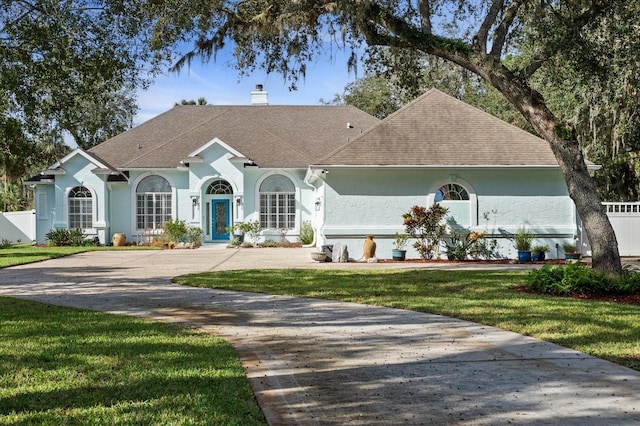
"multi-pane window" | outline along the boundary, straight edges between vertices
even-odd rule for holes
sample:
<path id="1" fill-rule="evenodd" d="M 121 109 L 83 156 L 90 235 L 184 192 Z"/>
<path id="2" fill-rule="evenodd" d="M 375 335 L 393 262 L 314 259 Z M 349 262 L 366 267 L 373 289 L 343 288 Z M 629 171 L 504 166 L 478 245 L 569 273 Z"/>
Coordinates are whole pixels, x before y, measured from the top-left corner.
<path id="1" fill-rule="evenodd" d="M 291 180 L 282 175 L 272 175 L 263 181 L 259 188 L 260 196 L 260 223 L 263 228 L 272 229 L 291 229 L 295 227 L 295 216 L 296 212 L 295 193 L 295 187 Z"/>
<path id="2" fill-rule="evenodd" d="M 228 182 L 224 180 L 219 179 L 214 181 L 208 186 L 206 194 L 225 195 L 233 194 L 233 188 Z"/>
<path id="3" fill-rule="evenodd" d="M 136 226 L 138 230 L 151 229 L 160 229 L 172 216 L 172 194 L 171 187 L 168 181 L 160 176 L 154 175 L 145 177 L 141 180 L 136 189 Z"/>
<path id="4" fill-rule="evenodd" d="M 69 192 L 68 199 L 68 225 L 69 229 L 74 229 L 78 228 L 83 229 L 88 229 L 93 227 L 93 206 L 92 193 L 85 187 L 79 186 L 74 188 Z"/>
<path id="5" fill-rule="evenodd" d="M 454 201 L 469 200 L 469 196 L 466 189 L 460 185 L 453 183 L 449 183 L 451 184 L 446 184 L 439 188 L 435 195 L 435 202 L 448 201 Z"/>

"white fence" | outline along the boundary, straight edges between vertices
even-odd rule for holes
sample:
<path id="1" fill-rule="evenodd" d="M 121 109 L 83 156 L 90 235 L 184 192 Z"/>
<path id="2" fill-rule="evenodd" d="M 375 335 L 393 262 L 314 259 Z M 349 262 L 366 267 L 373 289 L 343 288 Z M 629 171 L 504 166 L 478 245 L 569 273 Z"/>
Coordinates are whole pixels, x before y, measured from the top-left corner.
<path id="1" fill-rule="evenodd" d="M 640 202 L 618 203 L 607 202 L 603 204 L 606 209 L 607 215 L 614 229 L 618 243 L 620 256 L 640 256 Z"/>
<path id="2" fill-rule="evenodd" d="M 28 211 L 0 213 L 0 242 L 19 243 L 30 243 L 36 240 L 35 217 L 35 210 Z"/>

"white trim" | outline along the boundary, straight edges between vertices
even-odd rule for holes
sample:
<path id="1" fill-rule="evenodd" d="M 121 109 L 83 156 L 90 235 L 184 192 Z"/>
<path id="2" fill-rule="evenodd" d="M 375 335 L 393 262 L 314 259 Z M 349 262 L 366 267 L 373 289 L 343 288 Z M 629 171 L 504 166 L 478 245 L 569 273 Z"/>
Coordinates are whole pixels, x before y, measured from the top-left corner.
<path id="1" fill-rule="evenodd" d="M 68 154 L 60 160 L 49 167 L 49 169 L 57 169 L 58 168 L 69 160 L 77 155 L 80 155 L 90 162 L 101 168 L 112 170 L 112 168 L 101 162 L 83 150 L 79 148 L 75 149 L 75 150 Z M 46 171 L 51 174 L 52 170 Z"/>
<path id="2" fill-rule="evenodd" d="M 220 145 L 222 147 L 231 153 L 238 157 L 245 157 L 243 154 L 221 140 L 216 137 L 210 141 L 196 150 L 186 156 L 189 157 L 194 157 L 198 155 L 206 150 L 210 147 L 216 144 Z"/>
<path id="3" fill-rule="evenodd" d="M 204 162 L 204 159 L 201 157 L 196 155 L 196 156 L 189 157 L 181 160 L 180 161 L 181 164 L 202 163 Z"/>
<path id="4" fill-rule="evenodd" d="M 130 228 L 133 235 L 145 230 L 138 229 L 136 225 L 137 213 L 137 187 L 141 180 L 149 176 L 156 175 L 165 179 L 171 187 L 172 200 L 171 207 L 171 218 L 176 221 L 177 217 L 177 189 L 175 185 L 169 177 L 161 173 L 150 171 L 139 175 L 131 184 L 130 198 L 132 207 L 130 213 L 131 226 Z"/>
<path id="5" fill-rule="evenodd" d="M 470 226 L 473 227 L 478 226 L 478 201 L 476 192 L 474 188 L 469 182 L 454 175 L 450 175 L 449 177 L 438 180 L 430 187 L 428 196 L 427 197 L 427 205 L 432 206 L 435 202 L 435 193 L 444 185 L 452 183 L 462 186 L 467 192 L 469 196 L 470 215 L 469 220 Z"/>
<path id="6" fill-rule="evenodd" d="M 342 164 L 312 164 L 308 168 L 314 170 L 320 169 L 343 168 L 357 168 L 355 169 L 369 168 L 408 169 L 406 168 L 431 169 L 559 169 L 559 165 L 547 164 L 539 164 L 521 165 L 515 164 L 511 165 L 507 164 L 486 164 L 476 165 L 458 164 L 442 165 L 438 164 L 434 165 L 416 164 L 395 165 L 373 164 L 364 165 Z M 591 171 L 596 171 L 602 169 L 601 165 L 588 163 L 586 168 Z"/>
<path id="7" fill-rule="evenodd" d="M 493 169 L 498 168 L 502 169 L 517 168 L 517 169 L 528 168 L 559 169 L 559 165 L 500 165 L 498 164 L 494 165 L 490 164 L 478 165 L 453 164 L 447 165 L 433 165 L 417 164 L 395 165 L 374 164 L 364 165 L 348 165 L 350 164 L 337 165 L 333 164 L 321 165 L 315 165 L 309 166 L 315 169 L 320 169 L 324 168 L 328 169 L 335 168 L 384 168 L 399 169 L 414 168 L 437 169 L 465 169 L 469 168 L 474 169 Z"/>
<path id="8" fill-rule="evenodd" d="M 92 220 L 92 228 L 84 228 L 83 231 L 88 234 L 92 234 L 95 233 L 95 225 L 97 222 L 97 209 L 98 211 L 97 202 L 98 198 L 95 190 L 81 182 L 76 185 L 67 187 L 65 189 L 65 193 L 63 205 L 63 216 L 67 225 L 67 228 L 70 228 L 69 211 L 69 194 L 71 190 L 77 187 L 82 187 L 87 189 L 91 194 Z"/>
<path id="9" fill-rule="evenodd" d="M 208 175 L 201 178 L 197 183 L 195 187 L 196 194 L 205 195 L 203 192 L 205 184 L 208 186 L 212 181 L 217 179 L 224 180 L 229 183 L 232 187 L 233 191 L 233 195 L 243 195 L 239 188 L 237 183 L 231 178 L 224 174 L 217 174 L 213 175 Z"/>
<path id="10" fill-rule="evenodd" d="M 294 187 L 294 199 L 295 207 L 294 228 L 290 231 L 299 233 L 301 226 L 300 222 L 301 218 L 301 189 L 296 177 L 288 172 L 283 170 L 272 170 L 262 175 L 256 182 L 256 187 L 254 188 L 255 194 L 255 202 L 254 204 L 256 209 L 252 214 L 256 216 L 255 220 L 260 220 L 260 210 L 261 206 L 260 187 L 263 182 L 268 178 L 274 175 L 282 175 L 290 179 Z M 274 228 L 265 228 L 266 232 Z"/>

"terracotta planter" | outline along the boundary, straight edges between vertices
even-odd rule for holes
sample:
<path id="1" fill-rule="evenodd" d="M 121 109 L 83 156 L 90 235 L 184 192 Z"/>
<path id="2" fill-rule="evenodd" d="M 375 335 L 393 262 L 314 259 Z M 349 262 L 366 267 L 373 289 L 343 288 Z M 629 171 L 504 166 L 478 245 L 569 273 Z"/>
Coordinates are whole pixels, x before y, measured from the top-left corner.
<path id="1" fill-rule="evenodd" d="M 363 245 L 364 260 L 366 261 L 367 260 L 371 258 L 375 257 L 376 246 L 376 242 L 372 240 L 374 236 L 368 235 Z"/>
<path id="2" fill-rule="evenodd" d="M 119 247 L 121 246 L 125 246 L 126 244 L 126 235 L 123 233 L 114 233 L 112 239 L 113 246 Z"/>

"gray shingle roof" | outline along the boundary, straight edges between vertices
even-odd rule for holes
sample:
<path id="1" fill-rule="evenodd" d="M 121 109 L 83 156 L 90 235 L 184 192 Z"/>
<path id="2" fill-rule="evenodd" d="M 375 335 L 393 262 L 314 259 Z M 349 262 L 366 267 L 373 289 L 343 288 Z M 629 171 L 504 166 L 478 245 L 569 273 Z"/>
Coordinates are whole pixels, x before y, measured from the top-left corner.
<path id="1" fill-rule="evenodd" d="M 369 165 L 398 166 L 408 165 L 431 166 L 557 166 L 557 162 L 546 141 L 437 90 L 432 89 L 350 142 L 330 153 L 314 165 L 320 166 L 343 165 L 365 166 Z"/>
<path id="2" fill-rule="evenodd" d="M 174 168 L 191 153 L 216 138 L 222 141 L 262 167 L 299 168 L 308 166 L 378 122 L 377 118 L 350 106 L 186 106 L 180 105 L 152 119 L 89 150 L 91 154 L 113 167 L 120 169 L 151 168 Z M 346 128 L 349 121 L 354 128 Z"/>

